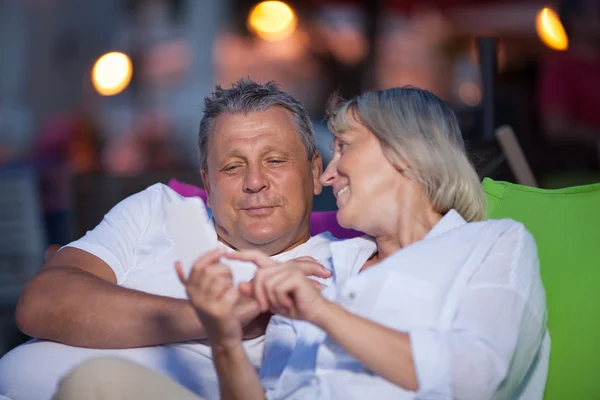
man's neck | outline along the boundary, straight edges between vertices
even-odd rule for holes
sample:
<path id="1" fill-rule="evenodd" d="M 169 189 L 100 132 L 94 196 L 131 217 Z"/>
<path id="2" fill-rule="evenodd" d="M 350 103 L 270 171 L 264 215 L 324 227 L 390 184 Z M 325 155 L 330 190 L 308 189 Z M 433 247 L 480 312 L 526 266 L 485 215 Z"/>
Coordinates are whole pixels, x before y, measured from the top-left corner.
<path id="1" fill-rule="evenodd" d="M 270 256 L 274 256 L 291 250 L 310 240 L 310 230 L 305 230 L 307 231 L 298 235 L 293 239 L 291 241 L 284 238 L 279 238 L 271 242 L 263 244 L 256 244 L 248 242 L 243 243 L 237 246 L 226 240 L 226 239 L 218 235 L 218 240 L 227 246 L 235 250 L 258 250 Z"/>

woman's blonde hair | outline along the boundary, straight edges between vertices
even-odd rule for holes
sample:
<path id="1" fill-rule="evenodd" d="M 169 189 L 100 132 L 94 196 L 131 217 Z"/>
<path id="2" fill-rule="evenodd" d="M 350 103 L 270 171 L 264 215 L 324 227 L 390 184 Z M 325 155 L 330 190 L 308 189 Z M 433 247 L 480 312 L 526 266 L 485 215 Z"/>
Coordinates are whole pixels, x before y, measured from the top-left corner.
<path id="1" fill-rule="evenodd" d="M 331 102 L 328 121 L 329 128 L 334 134 L 342 132 L 349 127 L 348 114 L 371 131 L 380 141 L 384 153 L 391 163 L 398 166 L 408 166 L 403 171 L 419 185 L 431 202 L 435 210 L 442 214 L 454 208 L 466 221 L 477 221 L 485 218 L 486 208 L 480 181 L 474 168 L 468 159 L 457 119 L 451 108 L 431 92 L 413 87 L 403 87 L 364 93 L 346 102 L 335 100 Z"/>

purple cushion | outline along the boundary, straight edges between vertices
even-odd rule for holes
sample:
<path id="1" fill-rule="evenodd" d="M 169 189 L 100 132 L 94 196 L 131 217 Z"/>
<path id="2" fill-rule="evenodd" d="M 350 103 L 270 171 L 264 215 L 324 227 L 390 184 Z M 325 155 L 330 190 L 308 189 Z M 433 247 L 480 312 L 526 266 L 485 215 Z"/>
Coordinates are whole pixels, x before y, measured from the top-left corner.
<path id="1" fill-rule="evenodd" d="M 335 210 L 328 212 L 313 212 L 311 215 L 311 235 L 317 235 L 321 233 L 329 231 L 336 237 L 342 239 L 351 238 L 363 235 L 363 234 L 357 231 L 341 227 L 337 222 Z M 171 179 L 168 184 L 168 186 L 183 197 L 201 197 L 205 203 L 207 198 L 205 191 L 197 186 L 181 182 L 175 179 Z"/>
<path id="2" fill-rule="evenodd" d="M 179 194 L 184 197 L 201 197 L 206 204 L 207 197 L 206 192 L 201 188 L 197 186 L 181 182 L 173 178 L 168 182 L 168 186 L 173 190 Z"/>

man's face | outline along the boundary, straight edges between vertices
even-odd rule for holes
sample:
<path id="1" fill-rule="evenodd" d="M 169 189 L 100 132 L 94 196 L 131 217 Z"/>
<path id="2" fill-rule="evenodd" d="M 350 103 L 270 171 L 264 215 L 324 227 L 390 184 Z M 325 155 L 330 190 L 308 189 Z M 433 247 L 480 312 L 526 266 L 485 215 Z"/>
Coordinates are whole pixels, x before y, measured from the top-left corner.
<path id="1" fill-rule="evenodd" d="M 284 251 L 306 241 L 310 236 L 310 218 L 313 196 L 322 192 L 318 179 L 322 170 L 321 157 L 317 154 L 311 162 L 290 113 L 283 108 L 273 107 L 266 111 L 243 114 L 223 114 L 216 118 L 211 129 L 207 159 L 207 170 L 202 172 L 202 178 L 208 194 L 208 205 L 212 208 L 217 233 L 222 240 L 237 249 L 259 249 L 270 255 Z"/>

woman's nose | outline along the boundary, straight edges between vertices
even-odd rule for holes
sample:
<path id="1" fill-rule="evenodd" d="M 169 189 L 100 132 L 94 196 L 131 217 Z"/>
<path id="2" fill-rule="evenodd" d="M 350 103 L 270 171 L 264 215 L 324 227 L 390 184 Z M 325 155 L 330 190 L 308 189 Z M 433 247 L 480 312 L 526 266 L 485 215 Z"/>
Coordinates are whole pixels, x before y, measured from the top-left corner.
<path id="1" fill-rule="evenodd" d="M 334 157 L 327 166 L 320 178 L 321 185 L 326 186 L 332 186 L 334 181 L 337 176 L 337 169 L 338 157 Z"/>

